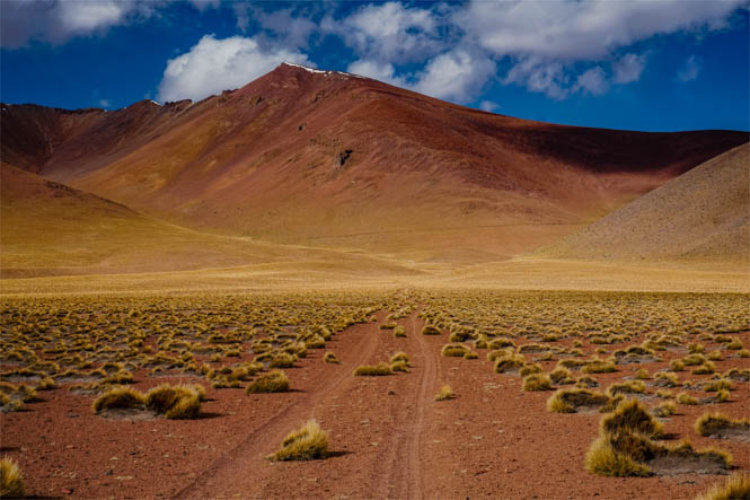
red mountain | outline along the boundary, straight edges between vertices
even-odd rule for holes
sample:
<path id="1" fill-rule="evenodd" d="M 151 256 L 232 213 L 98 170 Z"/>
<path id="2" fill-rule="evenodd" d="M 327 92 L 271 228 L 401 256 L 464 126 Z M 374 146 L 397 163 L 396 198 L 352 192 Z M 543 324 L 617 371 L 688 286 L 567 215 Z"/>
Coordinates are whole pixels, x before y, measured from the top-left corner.
<path id="1" fill-rule="evenodd" d="M 486 259 L 512 255 L 551 241 L 606 213 L 748 139 L 745 133 L 722 131 L 647 133 L 560 126 L 496 115 L 444 102 L 366 78 L 284 64 L 240 89 L 194 103 L 183 101 L 162 106 L 146 100 L 112 113 L 94 109 L 70 111 L 27 105 L 2 105 L 2 161 L 181 225 L 291 243 L 354 247 L 409 254 L 416 258 Z"/>

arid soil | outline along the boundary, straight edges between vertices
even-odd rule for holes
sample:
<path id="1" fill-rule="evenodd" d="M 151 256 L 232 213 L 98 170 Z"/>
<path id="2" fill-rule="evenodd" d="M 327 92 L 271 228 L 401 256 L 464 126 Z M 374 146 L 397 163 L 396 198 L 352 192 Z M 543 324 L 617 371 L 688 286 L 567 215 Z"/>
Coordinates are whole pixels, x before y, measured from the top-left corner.
<path id="1" fill-rule="evenodd" d="M 584 454 L 598 433 L 600 413 L 552 414 L 544 409 L 551 392 L 522 392 L 520 376 L 496 374 L 480 349 L 477 361 L 439 356 L 448 335 L 422 336 L 423 322 L 414 314 L 397 322 L 406 326 L 407 338 L 394 338 L 390 330 L 379 329 L 386 316 L 381 312 L 376 323 L 356 325 L 335 336 L 326 346 L 343 362 L 339 365 L 323 363 L 321 350 L 313 350 L 288 373 L 294 390 L 285 394 L 246 395 L 241 389 L 209 390 L 201 419 L 189 421 L 106 419 L 92 414 L 90 396 L 69 394 L 64 387 L 40 394 L 44 400 L 27 406 L 28 411 L 2 414 L 2 454 L 16 458 L 25 474 L 28 494 L 45 497 L 108 498 L 180 497 L 197 498 L 643 498 L 690 498 L 722 477 L 695 473 L 645 478 L 608 478 L 591 475 L 583 467 Z M 678 413 L 665 422 L 666 431 L 676 439 L 689 438 L 696 447 L 714 445 L 731 452 L 738 469 L 750 470 L 750 447 L 740 441 L 703 439 L 691 428 L 696 418 L 708 410 L 720 411 L 734 418 L 747 417 L 750 392 L 747 383 L 737 383 L 728 403 L 706 406 L 678 406 Z M 284 435 L 312 417 L 330 432 L 331 457 L 320 461 L 274 463 L 264 458 L 279 448 Z M 408 353 L 412 365 L 409 372 L 382 377 L 353 377 L 352 372 L 359 364 L 385 361 L 398 350 Z M 622 366 L 617 373 L 595 376 L 603 387 L 632 375 L 638 368 L 652 369 L 649 363 Z M 136 387 L 144 389 L 170 379 L 149 377 L 136 372 Z M 433 397 L 446 382 L 452 387 L 457 399 L 438 402 Z M 742 359 L 730 358 L 716 363 L 721 371 L 748 365 Z M 736 334 L 746 346 L 750 343 L 750 332 Z M 666 351 L 664 361 L 686 353 Z M 541 362 L 547 371 L 555 362 Z"/>

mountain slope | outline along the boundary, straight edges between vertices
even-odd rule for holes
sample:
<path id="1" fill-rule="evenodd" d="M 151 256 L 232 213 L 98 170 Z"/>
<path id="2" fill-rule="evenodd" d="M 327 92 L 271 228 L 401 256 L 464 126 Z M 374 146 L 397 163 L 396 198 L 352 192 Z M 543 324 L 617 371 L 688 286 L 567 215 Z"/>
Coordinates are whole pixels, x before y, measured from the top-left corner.
<path id="1" fill-rule="evenodd" d="M 402 254 L 419 260 L 442 259 L 465 261 L 496 260 L 521 253 L 552 241 L 677 176 L 709 158 L 747 140 L 746 134 L 718 131 L 657 134 L 566 127 L 516 119 L 460 107 L 354 75 L 317 71 L 286 64 L 242 88 L 195 103 L 182 102 L 161 106 L 145 101 L 115 112 L 95 110 L 72 112 L 14 106 L 3 106 L 2 156 L 29 170 L 180 225 L 286 243 L 357 248 Z"/>
<path id="2" fill-rule="evenodd" d="M 299 274 L 321 272 L 337 267 L 344 272 L 355 271 L 372 274 L 379 272 L 410 275 L 412 271 L 391 262 L 365 256 L 323 250 L 268 244 L 247 239 L 206 234 L 172 225 L 137 213 L 126 207 L 5 164 L 0 164 L 0 276 L 7 278 L 98 273 L 122 273 L 185 270 L 215 267 L 258 266 L 267 275 L 280 270 L 292 270 Z"/>
<path id="3" fill-rule="evenodd" d="M 712 159 L 557 243 L 539 252 L 543 256 L 562 258 L 604 260 L 708 262 L 731 263 L 747 267 L 750 259 L 750 146 L 742 145 Z"/>

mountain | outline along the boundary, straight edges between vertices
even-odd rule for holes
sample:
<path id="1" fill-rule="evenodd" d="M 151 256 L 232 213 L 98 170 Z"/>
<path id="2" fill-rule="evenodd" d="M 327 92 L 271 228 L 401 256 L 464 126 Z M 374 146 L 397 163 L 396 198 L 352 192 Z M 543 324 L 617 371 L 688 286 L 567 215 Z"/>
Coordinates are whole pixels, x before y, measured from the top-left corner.
<path id="1" fill-rule="evenodd" d="M 538 252 L 542 256 L 571 259 L 613 261 L 715 263 L 728 265 L 737 269 L 750 267 L 750 146 L 746 144 L 735 148 L 706 162 L 555 244 Z"/>
<path id="2" fill-rule="evenodd" d="M 325 250 L 269 244 L 244 238 L 207 234 L 180 227 L 139 214 L 124 206 L 7 165 L 1 164 L 0 172 L 0 277 L 6 278 L 103 273 L 159 272 L 242 266 L 248 272 L 260 273 L 267 277 L 290 272 L 297 275 L 327 272 L 335 267 L 340 273 L 355 268 L 375 276 L 383 272 L 393 275 L 414 275 L 413 271 L 391 262 L 362 255 Z"/>
<path id="3" fill-rule="evenodd" d="M 2 162 L 127 206 L 141 213 L 190 228 L 283 243 L 362 249 L 427 261 L 474 262 L 507 258 L 551 242 L 672 179 L 708 159 L 748 140 L 747 134 L 724 131 L 645 133 L 562 126 L 523 120 L 458 106 L 354 75 L 284 64 L 244 87 L 194 103 L 186 101 L 161 105 L 146 100 L 112 113 L 96 109 L 69 111 L 29 105 L 2 105 Z"/>

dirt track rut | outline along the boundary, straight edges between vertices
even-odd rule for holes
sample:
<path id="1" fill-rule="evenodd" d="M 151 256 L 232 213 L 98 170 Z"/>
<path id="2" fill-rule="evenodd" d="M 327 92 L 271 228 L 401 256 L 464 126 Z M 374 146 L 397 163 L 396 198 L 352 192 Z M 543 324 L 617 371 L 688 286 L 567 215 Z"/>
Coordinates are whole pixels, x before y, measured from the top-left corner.
<path id="1" fill-rule="evenodd" d="M 423 448 L 425 415 L 438 383 L 439 360 L 436 352 L 421 333 L 422 322 L 414 314 L 400 321 L 407 329 L 407 339 L 394 339 L 390 332 L 377 329 L 386 314 L 381 312 L 378 323 L 358 325 L 340 334 L 341 342 L 331 346 L 345 363 L 339 366 L 325 365 L 318 358 L 300 370 L 307 370 L 314 379 L 305 390 L 293 395 L 289 403 L 263 422 L 251 422 L 253 428 L 240 444 L 218 459 L 174 496 L 178 498 L 277 498 L 294 496 L 315 497 L 315 488 L 326 491 L 330 482 L 336 481 L 336 471 L 347 476 L 346 481 L 352 483 L 351 496 L 374 498 L 422 498 L 424 494 Z M 331 444 L 333 451 L 343 442 L 349 443 L 339 457 L 313 463 L 280 464 L 267 461 L 264 457 L 275 451 L 286 434 L 311 417 L 324 421 L 324 428 L 338 425 L 337 442 Z M 410 372 L 387 377 L 364 378 L 352 376 L 352 371 L 357 365 L 381 362 L 398 349 L 407 352 L 413 365 Z M 350 422 L 340 421 L 348 415 L 370 416 L 370 412 L 380 418 L 370 420 L 358 417 Z M 296 374 L 301 372 L 290 371 L 293 388 Z M 367 421 L 367 427 L 360 430 L 356 424 Z M 312 485 L 313 489 L 306 492 L 299 490 Z"/>

